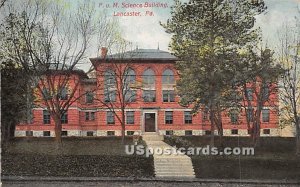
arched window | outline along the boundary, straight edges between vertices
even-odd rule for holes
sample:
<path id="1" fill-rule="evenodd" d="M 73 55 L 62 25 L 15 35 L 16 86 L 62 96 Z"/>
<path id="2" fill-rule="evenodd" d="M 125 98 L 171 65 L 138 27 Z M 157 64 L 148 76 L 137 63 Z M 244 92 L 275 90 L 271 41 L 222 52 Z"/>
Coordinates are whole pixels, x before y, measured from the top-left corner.
<path id="1" fill-rule="evenodd" d="M 107 70 L 104 74 L 105 82 L 105 86 L 110 86 L 115 84 L 116 83 L 115 74 L 112 70 Z"/>
<path id="2" fill-rule="evenodd" d="M 124 80 L 127 84 L 128 83 L 134 84 L 136 80 L 136 75 L 133 69 L 129 68 L 125 71 L 125 75 Z"/>
<path id="3" fill-rule="evenodd" d="M 173 84 L 175 83 L 174 74 L 172 70 L 168 69 L 167 69 L 163 72 L 162 77 L 162 84 Z"/>
<path id="4" fill-rule="evenodd" d="M 153 70 L 152 69 L 148 69 L 144 71 L 143 76 L 143 83 L 146 85 L 151 85 L 155 84 L 155 74 Z"/>

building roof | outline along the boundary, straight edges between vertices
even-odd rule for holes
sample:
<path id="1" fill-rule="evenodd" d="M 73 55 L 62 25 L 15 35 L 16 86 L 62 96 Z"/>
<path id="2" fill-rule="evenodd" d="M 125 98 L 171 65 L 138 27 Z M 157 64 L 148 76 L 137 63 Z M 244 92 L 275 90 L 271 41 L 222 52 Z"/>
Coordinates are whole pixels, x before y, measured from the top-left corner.
<path id="1" fill-rule="evenodd" d="M 86 77 L 88 77 L 84 71 L 75 67 L 72 68 L 72 67 L 66 64 L 58 63 L 51 63 L 47 64 L 44 64 L 46 65 L 42 67 L 45 73 L 49 73 L 53 74 L 55 72 L 64 74 L 63 73 L 69 72 L 76 73 L 81 76 Z"/>
<path id="2" fill-rule="evenodd" d="M 50 70 L 76 70 L 80 71 L 82 69 L 78 69 L 77 67 L 74 67 L 71 69 L 71 66 L 67 65 L 68 64 L 58 63 L 50 63 L 48 69 Z"/>
<path id="3" fill-rule="evenodd" d="M 109 55 L 105 58 L 109 60 L 111 59 L 120 60 L 177 60 L 177 58 L 173 55 L 166 51 L 164 51 L 157 49 L 134 49 L 136 50 L 129 51 L 122 53 L 120 53 Z M 101 57 L 92 59 L 91 60 L 101 59 Z"/>

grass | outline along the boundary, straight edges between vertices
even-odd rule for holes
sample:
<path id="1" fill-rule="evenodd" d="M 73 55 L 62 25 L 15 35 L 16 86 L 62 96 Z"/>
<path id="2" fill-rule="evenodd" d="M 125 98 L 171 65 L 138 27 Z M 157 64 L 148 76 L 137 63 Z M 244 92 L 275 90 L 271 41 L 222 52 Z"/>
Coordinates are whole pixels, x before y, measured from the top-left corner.
<path id="1" fill-rule="evenodd" d="M 195 172 L 197 178 L 211 178 L 234 179 L 275 179 L 280 180 L 293 179 L 300 180 L 300 158 L 295 155 L 295 142 L 294 138 L 262 137 L 259 146 L 255 148 L 255 156 L 232 156 L 234 155 L 226 156 L 222 155 L 212 156 L 213 155 L 207 156 L 201 155 L 195 156 L 191 156 Z M 204 147 L 210 144 L 210 137 L 200 136 L 187 136 L 178 138 L 179 140 L 175 138 L 166 137 L 165 141 L 172 145 L 187 147 Z M 246 137 L 224 137 L 223 142 L 223 147 L 251 147 L 250 139 Z M 220 148 L 220 144 L 216 140 L 216 146 Z"/>
<path id="2" fill-rule="evenodd" d="M 152 157 L 147 158 L 142 156 L 132 155 L 125 155 L 125 148 L 121 141 L 120 137 L 108 137 L 86 138 L 71 138 L 63 138 L 62 145 L 59 149 L 56 142 L 51 138 L 16 138 L 4 147 L 2 154 L 2 175 L 29 176 L 65 176 L 100 177 L 154 177 L 153 161 Z M 132 138 L 128 137 L 125 140 L 125 144 L 128 145 L 133 144 Z"/>
<path id="3" fill-rule="evenodd" d="M 143 156 L 131 155 L 126 155 L 124 146 L 121 142 L 120 137 L 92 137 L 78 138 L 68 137 L 63 139 L 62 145 L 59 150 L 53 138 L 17 138 L 5 145 L 2 149 L 2 175 L 29 176 L 61 176 L 104 177 L 146 177 L 150 178 L 154 177 L 153 157 L 147 158 Z M 261 138 L 261 145 L 255 148 L 255 156 L 191 156 L 197 178 L 244 179 L 293 179 L 300 180 L 300 158 L 296 156 L 294 150 L 295 142 L 293 138 L 279 138 L 269 137 L 267 138 Z M 190 147 L 204 147 L 209 144 L 211 138 L 203 136 L 185 136 L 187 137 L 174 138 L 166 137 L 165 141 L 172 145 Z M 229 147 L 250 147 L 249 138 L 228 137 L 224 137 L 224 146 Z M 129 145 L 133 144 L 132 138 L 128 136 L 125 140 L 125 144 Z M 220 146 L 217 141 L 215 145 Z"/>
<path id="4" fill-rule="evenodd" d="M 121 141 L 121 137 L 87 137 L 83 138 L 73 137 L 68 137 L 64 138 L 61 145 L 61 149 L 58 149 L 57 144 L 53 138 L 38 138 L 34 137 L 32 138 L 16 138 L 12 141 L 6 146 L 6 151 L 12 153 L 30 154 L 34 154 L 39 153 L 37 154 L 58 155 L 121 155 L 125 156 L 125 148 Z M 126 137 L 124 144 L 127 145 L 131 145 L 134 143 L 131 137 Z"/>

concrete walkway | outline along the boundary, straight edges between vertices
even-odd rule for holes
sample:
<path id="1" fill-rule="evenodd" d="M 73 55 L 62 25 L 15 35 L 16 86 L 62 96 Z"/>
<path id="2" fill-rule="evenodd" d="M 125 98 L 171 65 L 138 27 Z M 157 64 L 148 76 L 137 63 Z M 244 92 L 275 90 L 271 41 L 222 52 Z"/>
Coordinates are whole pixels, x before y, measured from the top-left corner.
<path id="1" fill-rule="evenodd" d="M 194 179 L 195 175 L 192 163 L 191 158 L 177 151 L 176 149 L 169 145 L 164 142 L 163 141 L 163 136 L 151 133 L 148 133 L 142 136 L 148 147 L 148 149 L 153 150 L 154 165 L 155 175 L 156 178 L 177 178 Z M 168 151 L 163 151 L 165 150 L 170 150 Z"/>

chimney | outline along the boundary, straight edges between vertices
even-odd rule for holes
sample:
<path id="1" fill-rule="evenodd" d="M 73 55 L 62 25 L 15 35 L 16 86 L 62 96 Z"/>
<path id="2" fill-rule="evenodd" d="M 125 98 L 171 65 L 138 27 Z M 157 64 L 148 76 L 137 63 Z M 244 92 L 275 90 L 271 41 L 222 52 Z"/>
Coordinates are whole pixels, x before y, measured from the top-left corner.
<path id="1" fill-rule="evenodd" d="M 102 47 L 101 50 L 101 58 L 106 58 L 108 50 L 106 47 Z"/>

